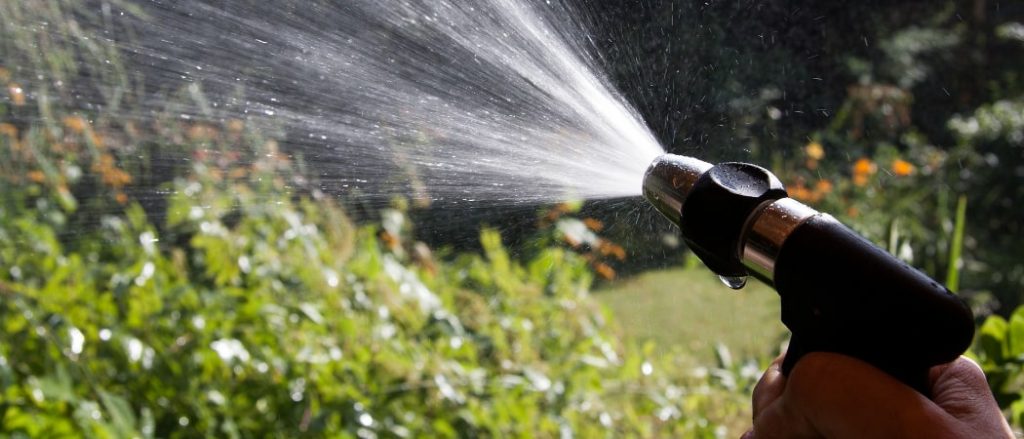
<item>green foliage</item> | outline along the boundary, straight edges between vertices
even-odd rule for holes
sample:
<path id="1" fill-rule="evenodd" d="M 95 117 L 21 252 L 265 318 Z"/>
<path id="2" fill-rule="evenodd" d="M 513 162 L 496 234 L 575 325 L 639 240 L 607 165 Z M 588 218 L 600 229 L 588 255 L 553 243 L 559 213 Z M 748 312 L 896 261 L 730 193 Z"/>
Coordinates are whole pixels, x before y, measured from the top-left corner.
<path id="1" fill-rule="evenodd" d="M 965 196 L 961 195 L 958 199 L 952 242 L 950 247 L 950 251 L 946 281 L 946 285 L 951 290 L 956 292 L 959 288 L 959 272 L 962 259 L 961 258 L 966 218 L 967 200 Z"/>
<path id="2" fill-rule="evenodd" d="M 962 283 L 986 285 L 1005 303 L 1014 307 L 1022 301 L 1021 294 L 1024 288 L 1024 227 L 1020 222 L 1020 206 L 1024 201 L 1024 187 L 1019 183 L 1024 167 L 1024 94 L 1013 98 L 1000 100 L 979 107 L 968 115 L 958 115 L 949 121 L 948 126 L 958 139 L 959 148 L 973 151 L 961 161 L 968 171 L 961 171 L 963 191 L 972 195 L 971 208 L 967 213 L 965 252 L 967 261 Z"/>
<path id="3" fill-rule="evenodd" d="M 981 107 L 972 115 L 968 117 L 958 116 L 950 120 L 948 127 L 964 140 L 969 142 L 1006 140 L 1019 146 L 1024 140 L 1024 100 L 1001 100 L 992 104 Z"/>
<path id="4" fill-rule="evenodd" d="M 227 172 L 238 164 L 217 160 L 197 161 L 191 173 L 170 183 L 166 223 L 154 226 L 137 204 L 101 215 L 94 229 L 76 229 L 72 246 L 60 238 L 72 230 L 46 220 L 51 210 L 37 208 L 47 189 L 30 197 L 7 185 L 8 199 L 0 215 L 0 285 L 4 299 L 0 305 L 4 342 L 0 346 L 0 382 L 4 394 L 2 431 L 16 436 L 157 437 L 300 435 L 335 436 L 551 436 L 569 432 L 583 436 L 713 436 L 722 423 L 741 419 L 751 375 L 738 382 L 725 372 L 692 376 L 669 357 L 625 346 L 611 335 L 605 316 L 587 297 L 591 276 L 586 259 L 561 246 L 542 249 L 522 264 L 504 250 L 497 232 L 481 233 L 482 255 L 463 254 L 446 261 L 419 260 L 404 250 L 403 236 L 381 239 L 376 227 L 356 227 L 329 198 L 297 194 L 285 184 L 289 162 L 271 153 L 267 158 L 249 165 L 244 172 Z"/>
<path id="5" fill-rule="evenodd" d="M 1001 408 L 1003 408 L 1012 424 L 1018 427 L 1024 426 L 1024 307 L 1019 307 L 1007 320 L 1000 316 L 989 316 L 979 329 L 973 350 L 979 363 L 986 374 L 991 388 Z"/>

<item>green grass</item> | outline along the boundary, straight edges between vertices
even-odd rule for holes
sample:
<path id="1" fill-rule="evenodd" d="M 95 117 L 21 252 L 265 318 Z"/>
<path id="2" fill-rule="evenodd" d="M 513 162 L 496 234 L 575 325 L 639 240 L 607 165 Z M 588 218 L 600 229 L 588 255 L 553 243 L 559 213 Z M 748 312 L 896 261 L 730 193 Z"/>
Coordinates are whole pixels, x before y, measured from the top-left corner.
<path id="1" fill-rule="evenodd" d="M 653 271 L 610 284 L 598 290 L 594 296 L 611 309 L 624 336 L 641 342 L 652 340 L 661 348 L 682 350 L 692 353 L 697 361 L 713 363 L 715 346 L 719 343 L 726 345 L 736 359 L 751 357 L 763 358 L 776 355 L 788 332 L 779 319 L 779 297 L 773 290 L 758 281 L 751 280 L 744 289 L 737 291 L 727 288 L 707 269 L 701 267 L 690 269 L 683 268 Z"/>

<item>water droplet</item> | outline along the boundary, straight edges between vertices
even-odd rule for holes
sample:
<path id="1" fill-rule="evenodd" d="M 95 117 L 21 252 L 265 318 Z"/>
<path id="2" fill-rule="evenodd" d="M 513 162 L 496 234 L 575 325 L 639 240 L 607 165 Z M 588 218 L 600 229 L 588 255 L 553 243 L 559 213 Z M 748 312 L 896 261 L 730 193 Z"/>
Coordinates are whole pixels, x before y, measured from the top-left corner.
<path id="1" fill-rule="evenodd" d="M 720 275 L 719 278 L 723 283 L 725 285 L 730 288 L 735 290 L 742 289 L 746 284 L 747 280 L 747 276 L 730 276 Z"/>

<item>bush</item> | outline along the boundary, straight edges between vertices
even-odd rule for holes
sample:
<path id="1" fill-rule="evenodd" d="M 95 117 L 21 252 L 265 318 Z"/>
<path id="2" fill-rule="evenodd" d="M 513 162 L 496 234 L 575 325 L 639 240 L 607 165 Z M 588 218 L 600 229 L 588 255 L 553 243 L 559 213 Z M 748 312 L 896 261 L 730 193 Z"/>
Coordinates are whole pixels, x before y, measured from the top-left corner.
<path id="1" fill-rule="evenodd" d="M 989 383 L 999 405 L 1006 413 L 1012 424 L 1018 428 L 1024 425 L 1024 307 L 1018 307 L 1007 320 L 1000 316 L 989 316 L 979 329 L 977 339 L 973 351 L 977 360 L 988 377 Z"/>
<path id="2" fill-rule="evenodd" d="M 121 209 L 117 191 L 88 201 L 105 207 L 84 219 L 64 160 L 56 178 L 5 186 L 0 221 L 0 285 L 4 298 L 0 309 L 5 341 L 0 347 L 0 381 L 4 394 L 2 432 L 16 436 L 158 437 L 299 435 L 386 436 L 550 436 L 570 433 L 585 436 L 713 436 L 724 432 L 722 424 L 742 419 L 752 374 L 740 375 L 738 365 L 696 378 L 671 357 L 633 348 L 613 338 L 604 314 L 587 297 L 592 274 L 586 258 L 558 245 L 537 249 L 530 260 L 519 264 L 503 249 L 497 232 L 482 232 L 483 255 L 458 254 L 441 261 L 409 239 L 401 210 L 385 212 L 385 227 L 355 226 L 335 202 L 315 191 L 297 192 L 292 162 L 273 150 L 273 142 L 264 142 L 257 162 L 240 161 L 214 148 L 195 154 L 193 171 L 167 184 L 166 222 L 154 225 L 140 205 L 127 201 Z M 29 155 L 20 165 L 29 170 L 46 156 Z"/>

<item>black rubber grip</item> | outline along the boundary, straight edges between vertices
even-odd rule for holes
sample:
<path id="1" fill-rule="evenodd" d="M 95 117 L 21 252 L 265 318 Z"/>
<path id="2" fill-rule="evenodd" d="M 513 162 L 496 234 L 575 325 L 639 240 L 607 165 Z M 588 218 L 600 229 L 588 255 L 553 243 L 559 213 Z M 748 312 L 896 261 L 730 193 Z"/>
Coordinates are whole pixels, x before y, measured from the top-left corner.
<path id="1" fill-rule="evenodd" d="M 774 283 L 781 298 L 783 323 L 792 331 L 793 337 L 783 365 L 783 372 L 787 375 L 804 354 L 817 351 L 841 353 L 861 359 L 883 370 L 924 394 L 928 394 L 928 368 L 955 360 L 970 346 L 974 333 L 974 322 L 971 310 L 960 298 L 927 276 L 874 245 L 828 215 L 817 215 L 795 229 L 784 242 L 775 264 Z"/>

